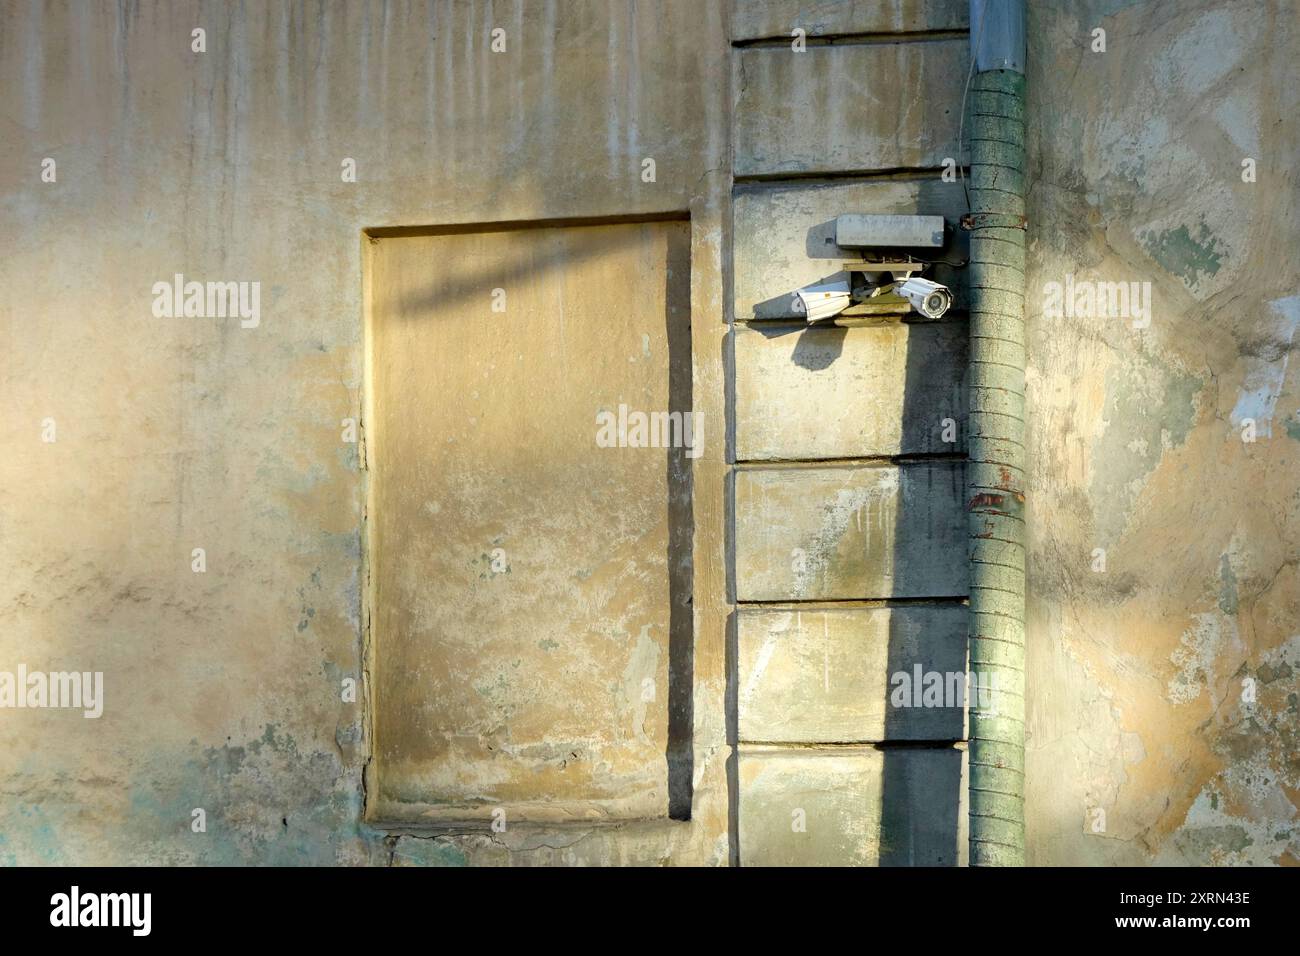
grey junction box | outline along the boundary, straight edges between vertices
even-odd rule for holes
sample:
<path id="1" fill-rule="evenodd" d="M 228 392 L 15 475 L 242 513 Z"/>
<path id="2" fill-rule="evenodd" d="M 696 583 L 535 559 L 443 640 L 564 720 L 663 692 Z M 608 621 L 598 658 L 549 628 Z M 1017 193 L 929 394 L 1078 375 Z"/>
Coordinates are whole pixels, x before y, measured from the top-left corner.
<path id="1" fill-rule="evenodd" d="M 937 215 L 843 214 L 836 218 L 836 245 L 845 248 L 873 248 L 942 247 L 944 242 L 944 217 Z"/>

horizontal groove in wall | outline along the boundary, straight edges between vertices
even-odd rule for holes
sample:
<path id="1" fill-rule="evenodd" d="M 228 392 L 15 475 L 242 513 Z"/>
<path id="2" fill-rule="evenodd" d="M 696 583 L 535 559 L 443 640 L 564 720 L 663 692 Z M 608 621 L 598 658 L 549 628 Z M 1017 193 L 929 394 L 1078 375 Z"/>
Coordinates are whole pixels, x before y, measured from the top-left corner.
<path id="1" fill-rule="evenodd" d="M 799 172 L 785 171 L 744 174 L 733 177 L 733 184 L 738 187 L 745 185 L 777 185 L 785 183 L 804 185 L 843 184 L 847 179 L 865 182 L 925 180 L 939 177 L 947 170 L 944 166 L 934 167 L 896 167 L 847 170 Z M 971 167 L 967 164 L 953 168 L 963 170 L 968 177 Z"/>
<path id="2" fill-rule="evenodd" d="M 813 598 L 803 601 L 786 598 L 774 599 L 746 599 L 736 600 L 733 605 L 738 610 L 785 612 L 813 612 L 839 610 L 901 609 L 909 607 L 969 607 L 969 595 L 942 595 L 910 598 Z"/>
<path id="3" fill-rule="evenodd" d="M 922 750 L 951 750 L 964 751 L 968 748 L 966 738 L 947 740 L 918 740 L 819 742 L 768 742 L 737 740 L 737 747 L 747 755 L 752 756 L 768 753 L 775 754 L 785 752 L 807 753 L 811 751 L 821 751 L 838 754 L 857 751 Z"/>
<path id="4" fill-rule="evenodd" d="M 931 462 L 966 461 L 968 457 L 965 451 L 952 452 L 937 452 L 906 455 L 857 456 L 842 458 L 812 459 L 769 459 L 739 460 L 733 463 L 737 471 L 787 470 L 798 469 L 874 467 L 904 465 Z"/>
<path id="5" fill-rule="evenodd" d="M 508 826 L 517 831 L 538 832 L 593 829 L 597 830 L 644 831 L 654 834 L 662 834 L 666 819 L 653 817 L 620 819 L 599 817 L 576 817 L 572 819 L 547 821 L 527 820 L 511 820 Z M 383 831 L 387 837 L 408 837 L 414 839 L 424 839 L 460 835 L 482 835 L 485 831 L 490 832 L 494 820 L 490 818 L 480 821 L 415 823 L 407 822 L 386 823 L 381 821 L 367 824 Z"/>
<path id="6" fill-rule="evenodd" d="M 950 606 L 969 606 L 969 598 L 962 596 L 924 597 L 869 599 L 811 599 L 807 601 L 776 600 L 770 601 L 741 601 L 736 604 L 737 609 L 780 612 L 800 612 L 892 608 Z"/>
<path id="7" fill-rule="evenodd" d="M 899 32 L 843 33 L 805 36 L 806 47 L 935 42 L 959 39 L 969 39 L 969 29 L 937 29 Z M 778 35 L 769 37 L 749 38 L 731 41 L 731 46 L 735 49 L 768 48 L 786 48 L 795 53 L 791 46 L 794 40 L 793 35 Z M 790 29 L 796 29 L 797 24 Z"/>

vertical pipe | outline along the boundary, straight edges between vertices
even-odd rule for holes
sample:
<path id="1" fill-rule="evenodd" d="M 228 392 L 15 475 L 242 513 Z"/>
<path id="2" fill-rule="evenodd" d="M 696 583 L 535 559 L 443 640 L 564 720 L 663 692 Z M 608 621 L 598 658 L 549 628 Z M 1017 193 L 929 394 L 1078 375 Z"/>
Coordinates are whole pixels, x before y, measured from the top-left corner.
<path id="1" fill-rule="evenodd" d="M 981 686 L 992 688 L 971 703 L 969 718 L 969 863 L 973 866 L 1018 866 L 1024 864 L 1024 645 L 1025 567 L 1024 511 L 1025 329 L 1024 102 L 1025 0 L 971 0 L 972 75 L 969 89 L 970 169 L 970 323 L 968 509 L 970 580 L 969 667 Z"/>

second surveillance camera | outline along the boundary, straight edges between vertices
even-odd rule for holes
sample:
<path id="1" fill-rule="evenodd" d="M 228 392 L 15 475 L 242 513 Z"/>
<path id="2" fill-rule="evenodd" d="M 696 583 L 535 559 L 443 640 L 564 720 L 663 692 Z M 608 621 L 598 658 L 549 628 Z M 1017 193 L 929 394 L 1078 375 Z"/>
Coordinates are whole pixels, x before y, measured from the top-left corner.
<path id="1" fill-rule="evenodd" d="M 849 280 L 847 279 L 805 287 L 798 290 L 794 293 L 796 311 L 802 313 L 809 324 L 833 318 L 849 306 L 852 300 L 852 294 Z"/>

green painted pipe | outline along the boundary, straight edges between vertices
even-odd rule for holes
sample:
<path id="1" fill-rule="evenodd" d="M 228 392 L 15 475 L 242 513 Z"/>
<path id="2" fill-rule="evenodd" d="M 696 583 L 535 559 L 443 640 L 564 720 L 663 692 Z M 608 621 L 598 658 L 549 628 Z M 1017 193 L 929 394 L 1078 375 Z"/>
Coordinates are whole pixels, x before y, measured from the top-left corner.
<path id="1" fill-rule="evenodd" d="M 971 702 L 969 717 L 969 864 L 973 866 L 1019 866 L 1025 863 L 1024 791 L 1025 485 L 1025 324 L 1024 109 L 1024 0 L 972 0 L 973 75 L 968 96 L 970 141 L 970 343 L 967 489 L 970 570 L 969 665 L 980 686 L 993 685 L 989 695 Z M 992 27 L 1000 35 L 976 34 Z"/>

